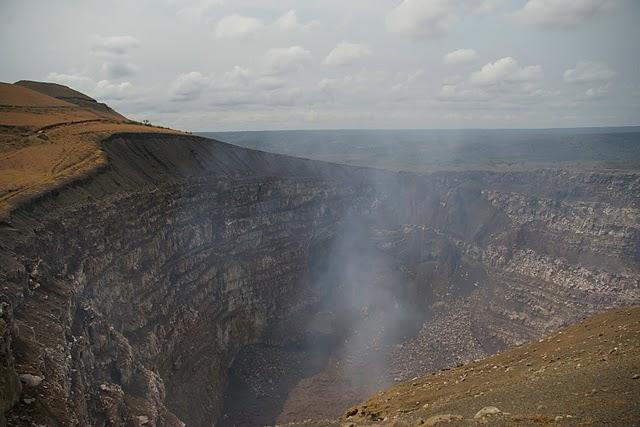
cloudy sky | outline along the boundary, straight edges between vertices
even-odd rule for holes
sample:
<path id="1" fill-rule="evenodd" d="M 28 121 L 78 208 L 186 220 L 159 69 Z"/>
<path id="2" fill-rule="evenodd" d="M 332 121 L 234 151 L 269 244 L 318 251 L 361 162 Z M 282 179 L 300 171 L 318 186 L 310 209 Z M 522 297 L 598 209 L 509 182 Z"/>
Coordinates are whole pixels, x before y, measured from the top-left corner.
<path id="1" fill-rule="evenodd" d="M 66 84 L 109 104 L 132 118 L 194 131 L 332 128 L 531 128 L 640 124 L 640 0 L 121 0 L 46 1 L 0 0 L 0 81 L 12 82 L 21 79 L 44 80 Z"/>

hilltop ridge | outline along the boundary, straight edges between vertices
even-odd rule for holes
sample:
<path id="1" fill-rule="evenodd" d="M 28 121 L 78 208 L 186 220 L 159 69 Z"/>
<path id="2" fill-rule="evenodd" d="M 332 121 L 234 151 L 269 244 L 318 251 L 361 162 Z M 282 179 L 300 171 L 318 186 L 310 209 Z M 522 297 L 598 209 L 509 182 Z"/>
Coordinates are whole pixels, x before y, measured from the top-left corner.
<path id="1" fill-rule="evenodd" d="M 110 136 L 121 132 L 153 133 L 181 133 L 174 130 L 145 125 L 129 120 L 107 106 L 80 92 L 59 84 L 28 81 L 20 81 L 14 84 L 0 83 L 0 218 L 6 218 L 11 210 L 23 203 L 60 186 L 86 176 L 107 163 L 99 142 Z"/>
<path id="2" fill-rule="evenodd" d="M 104 103 L 100 103 L 96 100 L 80 92 L 66 86 L 59 84 L 47 82 L 41 82 L 25 80 L 21 80 L 13 84 L 16 85 L 26 87 L 46 95 L 93 111 L 99 115 L 108 118 L 116 120 L 127 120 L 127 119 Z"/>

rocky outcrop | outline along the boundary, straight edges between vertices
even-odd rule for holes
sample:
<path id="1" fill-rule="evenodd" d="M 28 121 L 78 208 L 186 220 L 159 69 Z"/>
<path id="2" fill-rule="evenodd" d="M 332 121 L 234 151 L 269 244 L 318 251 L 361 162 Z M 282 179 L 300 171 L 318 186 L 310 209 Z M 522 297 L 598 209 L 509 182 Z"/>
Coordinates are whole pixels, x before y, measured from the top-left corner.
<path id="1" fill-rule="evenodd" d="M 274 412 L 250 423 L 281 421 L 306 416 L 310 397 L 330 399 L 315 404 L 317 417 L 341 411 L 376 388 L 535 338 L 589 312 L 639 301 L 640 177 L 636 174 L 565 174 L 561 172 L 394 174 L 273 155 L 194 137 L 124 134 L 102 142 L 108 163 L 94 174 L 40 198 L 14 212 L 0 230 L 2 320 L 0 332 L 2 410 L 12 425 L 208 425 L 217 420 L 237 424 L 239 412 L 266 400 Z M 41 378 L 41 382 L 17 381 L 21 374 Z M 289 368 L 294 354 L 301 369 L 293 374 Z M 278 372 L 278 378 L 249 369 Z M 350 376 L 363 369 L 376 375 Z"/>

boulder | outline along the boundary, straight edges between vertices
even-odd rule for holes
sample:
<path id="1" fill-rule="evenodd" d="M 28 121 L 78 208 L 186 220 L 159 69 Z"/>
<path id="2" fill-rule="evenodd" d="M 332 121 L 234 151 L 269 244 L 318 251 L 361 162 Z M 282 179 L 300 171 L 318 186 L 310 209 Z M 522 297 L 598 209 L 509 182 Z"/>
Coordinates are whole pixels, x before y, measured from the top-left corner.
<path id="1" fill-rule="evenodd" d="M 503 412 L 501 410 L 494 406 L 488 406 L 481 409 L 475 414 L 474 419 L 480 419 L 490 415 L 495 415 L 500 414 Z"/>
<path id="2" fill-rule="evenodd" d="M 30 387 L 35 387 L 39 386 L 44 379 L 43 377 L 26 373 L 24 374 L 20 374 L 19 376 L 21 381 L 26 385 Z"/>

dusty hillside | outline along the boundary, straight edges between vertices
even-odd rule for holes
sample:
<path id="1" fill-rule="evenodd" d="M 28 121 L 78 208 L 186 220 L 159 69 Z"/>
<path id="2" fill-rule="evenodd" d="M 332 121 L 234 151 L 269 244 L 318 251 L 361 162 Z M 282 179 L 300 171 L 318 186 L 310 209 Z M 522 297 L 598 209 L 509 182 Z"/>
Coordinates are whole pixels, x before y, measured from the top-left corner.
<path id="1" fill-rule="evenodd" d="M 0 105 L 4 107 L 50 107 L 71 106 L 71 104 L 65 101 L 49 96 L 37 91 L 25 87 L 13 85 L 6 83 L 0 82 Z"/>
<path id="2" fill-rule="evenodd" d="M 103 117 L 118 120 L 126 120 L 126 118 L 105 104 L 97 102 L 96 100 L 80 92 L 63 85 L 53 83 L 22 80 L 15 83 L 15 85 L 26 87 L 38 92 L 49 96 L 84 108 L 90 110 Z"/>
<path id="3" fill-rule="evenodd" d="M 636 425 L 640 417 L 640 307 L 610 311 L 587 319 L 531 344 L 511 349 L 488 358 L 413 380 L 389 389 L 350 409 L 343 418 L 344 422 L 360 425 L 382 424 L 399 426 L 425 424 L 474 425 L 478 424 L 501 425 Z"/>
<path id="4" fill-rule="evenodd" d="M 51 97 L 62 99 L 81 99 L 87 101 L 95 101 L 94 99 L 80 92 L 66 86 L 60 84 L 45 82 L 41 82 L 25 80 L 19 80 L 15 85 L 28 88 Z"/>
<path id="5" fill-rule="evenodd" d="M 97 143 L 115 133 L 126 132 L 152 132 L 173 133 L 177 131 L 142 125 L 129 121 L 103 104 L 65 86 L 46 83 L 20 81 L 16 84 L 0 83 L 0 217 L 5 217 L 14 207 L 47 191 L 89 174 L 105 164 L 105 157 Z"/>

